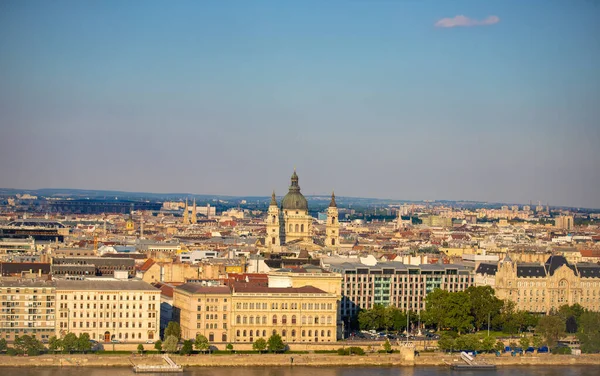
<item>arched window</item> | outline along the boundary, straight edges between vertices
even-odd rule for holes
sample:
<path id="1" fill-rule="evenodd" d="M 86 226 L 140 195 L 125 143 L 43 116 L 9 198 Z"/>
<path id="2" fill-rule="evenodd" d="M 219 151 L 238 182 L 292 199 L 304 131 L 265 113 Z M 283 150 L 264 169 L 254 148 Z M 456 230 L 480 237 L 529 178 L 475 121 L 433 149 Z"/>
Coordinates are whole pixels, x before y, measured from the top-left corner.
<path id="1" fill-rule="evenodd" d="M 275 215 L 273 215 L 272 218 L 272 223 L 275 223 L 276 219 Z"/>
<path id="2" fill-rule="evenodd" d="M 243 318 L 243 324 L 247 324 L 247 318 L 245 315 Z"/>
<path id="3" fill-rule="evenodd" d="M 250 330 L 249 333 L 249 334 L 252 338 L 253 334 L 253 330 Z"/>
<path id="4" fill-rule="evenodd" d="M 327 337 L 331 337 L 331 330 L 328 330 L 327 333 Z"/>
<path id="5" fill-rule="evenodd" d="M 304 232 L 304 224 L 301 224 L 300 229 L 301 232 Z"/>
<path id="6" fill-rule="evenodd" d="M 239 314 L 236 318 L 236 322 L 237 324 L 241 324 L 241 317 Z"/>
<path id="7" fill-rule="evenodd" d="M 250 324 L 254 324 L 254 317 L 250 316 L 249 318 L 249 322 Z"/>
<path id="8" fill-rule="evenodd" d="M 287 317 L 288 316 L 284 315 L 282 317 L 282 324 L 287 324 Z"/>
<path id="9" fill-rule="evenodd" d="M 313 324 L 313 318 L 314 317 L 310 316 L 308 318 L 308 324 Z"/>
<path id="10" fill-rule="evenodd" d="M 236 335 L 238 337 L 240 337 L 240 330 L 237 330 Z"/>
<path id="11" fill-rule="evenodd" d="M 304 331 L 306 330 L 302 330 L 301 335 L 303 337 L 305 337 L 306 332 Z"/>
<path id="12" fill-rule="evenodd" d="M 275 315 L 273 315 L 272 320 L 272 324 L 277 324 L 277 316 Z"/>
<path id="13" fill-rule="evenodd" d="M 295 337 L 296 336 L 296 332 L 295 329 L 292 329 L 291 334 L 292 337 Z"/>
<path id="14" fill-rule="evenodd" d="M 291 224 L 289 224 L 289 232 L 293 232 L 293 225 Z"/>
<path id="15" fill-rule="evenodd" d="M 336 217 L 334 215 L 332 218 L 331 224 L 334 224 L 335 222 Z"/>
<path id="16" fill-rule="evenodd" d="M 292 315 L 291 319 L 291 323 L 294 324 L 298 323 L 296 321 L 296 315 Z"/>
<path id="17" fill-rule="evenodd" d="M 247 335 L 247 331 L 245 330 L 243 330 L 243 337 L 246 337 Z"/>
<path id="18" fill-rule="evenodd" d="M 286 337 L 287 333 L 288 332 L 284 329 L 283 331 L 282 329 L 282 337 Z"/>
<path id="19" fill-rule="evenodd" d="M 262 332 L 262 336 L 265 337 L 266 337 L 266 330 L 263 330 Z"/>
<path id="20" fill-rule="evenodd" d="M 323 330 L 321 330 L 321 336 L 324 337 L 325 335 L 325 331 Z"/>
<path id="21" fill-rule="evenodd" d="M 335 239 L 332 239 L 332 246 L 333 246 L 337 245 L 335 243 Z"/>
<path id="22" fill-rule="evenodd" d="M 312 330 L 309 330 L 308 332 L 308 336 L 311 337 L 312 335 Z"/>
<path id="23" fill-rule="evenodd" d="M 299 232 L 299 226 L 297 223 L 295 226 L 295 232 Z"/>

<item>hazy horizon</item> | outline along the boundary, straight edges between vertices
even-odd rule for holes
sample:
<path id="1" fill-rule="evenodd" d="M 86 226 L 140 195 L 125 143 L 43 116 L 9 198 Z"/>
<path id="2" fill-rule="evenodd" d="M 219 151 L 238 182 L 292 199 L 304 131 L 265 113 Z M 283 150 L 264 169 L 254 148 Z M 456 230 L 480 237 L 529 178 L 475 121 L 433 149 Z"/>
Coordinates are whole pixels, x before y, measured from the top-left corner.
<path id="1" fill-rule="evenodd" d="M 338 196 L 402 200 L 456 200 L 526 204 L 531 201 L 556 206 L 600 208 L 600 45 L 594 35 L 600 35 L 600 2 L 547 0 L 433 1 L 424 2 L 312 1 L 141 2 L 4 0 L 0 4 L 0 185 L 20 189 L 54 188 L 184 193 L 237 196 L 285 195 L 295 166 L 304 195 L 327 195 L 333 188 Z"/>

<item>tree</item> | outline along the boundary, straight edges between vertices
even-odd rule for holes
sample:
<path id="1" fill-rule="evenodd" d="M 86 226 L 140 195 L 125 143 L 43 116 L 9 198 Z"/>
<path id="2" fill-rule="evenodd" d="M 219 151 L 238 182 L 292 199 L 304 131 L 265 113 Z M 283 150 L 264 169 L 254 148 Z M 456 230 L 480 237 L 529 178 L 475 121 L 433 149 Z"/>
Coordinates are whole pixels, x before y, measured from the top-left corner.
<path id="1" fill-rule="evenodd" d="M 36 337 L 27 335 L 21 336 L 15 336 L 14 347 L 17 353 L 22 354 L 27 354 L 31 356 L 39 355 L 44 349 L 43 345 Z"/>
<path id="2" fill-rule="evenodd" d="M 471 304 L 471 316 L 472 314 L 475 328 L 479 330 L 487 327 L 488 319 L 496 316 L 500 314 L 500 311 L 503 305 L 503 301 L 497 298 L 492 287 L 488 286 L 471 286 L 465 291 L 469 296 Z"/>
<path id="3" fill-rule="evenodd" d="M 579 304 L 575 304 L 571 306 L 567 305 L 560 306 L 556 314 L 566 323 L 566 333 L 577 333 L 578 329 L 578 322 L 581 316 L 586 310 Z"/>
<path id="4" fill-rule="evenodd" d="M 286 346 L 281 337 L 279 334 L 274 333 L 268 340 L 267 343 L 267 347 L 270 352 L 282 352 L 284 351 Z"/>
<path id="5" fill-rule="evenodd" d="M 192 353 L 193 347 L 193 342 L 190 340 L 185 340 L 181 349 L 180 352 L 181 355 L 188 355 Z"/>
<path id="6" fill-rule="evenodd" d="M 535 347 L 536 349 L 542 346 L 542 337 L 538 335 L 534 335 L 536 336 L 533 336 L 531 342 L 531 346 Z"/>
<path id="7" fill-rule="evenodd" d="M 429 325 L 435 325 L 438 331 L 441 329 L 444 324 L 446 318 L 448 301 L 450 292 L 440 289 L 436 289 L 430 293 L 426 297 L 426 309 L 422 316 L 423 320 Z"/>
<path id="8" fill-rule="evenodd" d="M 197 334 L 194 344 L 195 349 L 199 351 L 204 352 L 208 350 L 210 346 L 209 343 L 208 339 L 203 335 L 199 334 Z"/>
<path id="9" fill-rule="evenodd" d="M 495 343 L 495 338 L 490 336 L 487 336 L 483 338 L 481 345 L 481 350 L 488 352 L 492 351 L 494 349 Z"/>
<path id="10" fill-rule="evenodd" d="M 6 339 L 2 338 L 1 340 L 0 338 L 0 352 L 2 352 L 6 351 L 8 347 L 7 348 L 7 343 Z"/>
<path id="11" fill-rule="evenodd" d="M 234 346 L 233 348 L 233 344 L 229 343 L 226 346 L 226 350 L 230 351 L 228 352 L 233 352 Z"/>
<path id="12" fill-rule="evenodd" d="M 139 354 L 143 354 L 144 350 L 144 348 L 143 344 L 140 344 L 137 346 L 137 350 Z"/>
<path id="13" fill-rule="evenodd" d="M 446 304 L 446 315 L 444 321 L 445 326 L 455 329 L 459 334 L 472 327 L 473 316 L 470 316 L 471 304 L 469 296 L 466 292 L 457 292 L 450 294 Z"/>
<path id="14" fill-rule="evenodd" d="M 438 341 L 438 346 L 440 350 L 447 351 L 451 351 L 456 348 L 456 342 L 454 336 L 451 334 L 446 332 L 441 335 L 439 340 Z"/>
<path id="15" fill-rule="evenodd" d="M 267 348 L 267 341 L 263 338 L 261 337 L 254 341 L 253 345 L 252 346 L 253 350 L 259 351 L 259 354 Z"/>
<path id="16" fill-rule="evenodd" d="M 161 340 L 157 340 L 154 345 L 154 348 L 159 352 L 163 351 L 162 350 L 162 342 Z"/>
<path id="17" fill-rule="evenodd" d="M 53 336 L 49 338 L 48 345 L 48 349 L 54 353 L 61 350 L 63 346 L 62 344 L 62 340 L 56 337 L 57 336 Z"/>
<path id="18" fill-rule="evenodd" d="M 84 353 L 91 350 L 92 346 L 90 341 L 90 337 L 88 333 L 81 333 L 78 338 L 77 341 L 77 350 Z"/>
<path id="19" fill-rule="evenodd" d="M 174 336 L 176 337 L 178 342 L 181 338 L 181 329 L 179 323 L 172 321 L 168 323 L 167 327 L 164 332 L 164 338 L 166 339 L 170 336 Z"/>
<path id="20" fill-rule="evenodd" d="M 498 341 L 495 346 L 495 350 L 499 352 L 503 352 L 505 348 L 505 346 L 503 342 L 499 341 Z"/>
<path id="21" fill-rule="evenodd" d="M 522 349 L 527 349 L 530 345 L 530 338 L 525 336 L 523 336 L 522 338 L 521 336 L 519 343 Z"/>
<path id="22" fill-rule="evenodd" d="M 383 348 L 386 353 L 391 353 L 392 351 L 392 347 L 390 342 L 389 339 L 386 338 L 386 340 L 384 344 L 383 343 Z"/>
<path id="23" fill-rule="evenodd" d="M 536 332 L 540 334 L 544 338 L 545 344 L 549 347 L 554 347 L 560 338 L 565 335 L 565 324 L 559 316 L 552 315 L 548 315 L 539 319 L 538 324 L 536 328 Z"/>
<path id="24" fill-rule="evenodd" d="M 171 335 L 167 337 L 166 338 L 163 344 L 163 347 L 165 351 L 170 353 L 174 353 L 177 351 L 178 343 L 178 339 L 175 335 Z"/>
<path id="25" fill-rule="evenodd" d="M 64 351 L 70 353 L 77 350 L 78 346 L 78 340 L 77 336 L 73 333 L 67 333 L 63 339 L 62 340 L 63 347 Z"/>
<path id="26" fill-rule="evenodd" d="M 600 313 L 587 311 L 583 313 L 579 318 L 579 324 L 577 336 L 580 342 L 581 351 L 585 353 L 595 353 L 600 352 Z"/>

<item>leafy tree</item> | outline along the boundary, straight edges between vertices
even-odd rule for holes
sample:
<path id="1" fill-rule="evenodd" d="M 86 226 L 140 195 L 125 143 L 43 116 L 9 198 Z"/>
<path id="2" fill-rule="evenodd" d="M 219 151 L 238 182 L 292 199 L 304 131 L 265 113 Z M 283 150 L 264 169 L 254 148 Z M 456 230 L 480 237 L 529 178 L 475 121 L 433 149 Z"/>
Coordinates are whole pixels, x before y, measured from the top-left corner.
<path id="1" fill-rule="evenodd" d="M 456 348 L 456 343 L 455 339 L 453 335 L 447 332 L 446 332 L 441 335 L 439 340 L 438 341 L 438 346 L 440 350 L 447 351 L 451 351 Z"/>
<path id="2" fill-rule="evenodd" d="M 280 335 L 276 333 L 270 336 L 267 342 L 267 347 L 270 352 L 280 352 L 284 351 L 286 346 L 282 339 Z"/>
<path id="3" fill-rule="evenodd" d="M 544 338 L 545 344 L 549 347 L 554 347 L 560 338 L 565 335 L 565 324 L 559 316 L 553 315 L 548 315 L 539 319 L 538 324 L 536 328 L 536 332 L 540 334 Z"/>
<path id="4" fill-rule="evenodd" d="M 154 345 L 154 348 L 159 352 L 163 351 L 162 350 L 162 342 L 161 340 L 157 340 Z"/>
<path id="5" fill-rule="evenodd" d="M 62 340 L 56 337 L 57 336 L 53 336 L 49 338 L 48 345 L 49 350 L 55 353 L 62 350 L 63 344 L 62 345 Z"/>
<path id="6" fill-rule="evenodd" d="M 86 352 L 91 350 L 92 346 L 90 341 L 90 337 L 88 333 L 81 333 L 77 339 L 77 349 L 78 351 L 86 353 Z"/>
<path id="7" fill-rule="evenodd" d="M 386 353 L 391 353 L 392 351 L 392 347 L 390 342 L 389 339 L 386 338 L 386 340 L 384 344 L 383 343 L 383 348 Z"/>
<path id="8" fill-rule="evenodd" d="M 234 346 L 233 348 L 233 344 L 229 343 L 226 346 L 226 350 L 230 351 L 228 352 L 233 352 Z"/>
<path id="9" fill-rule="evenodd" d="M 137 350 L 139 354 L 143 354 L 144 350 L 144 348 L 143 344 L 140 344 L 137 346 Z"/>
<path id="10" fill-rule="evenodd" d="M 573 306 L 565 305 L 561 306 L 556 313 L 566 324 L 566 333 L 576 333 L 578 328 L 578 322 L 581 316 L 585 311 L 585 310 L 582 306 L 578 304 L 571 305 Z"/>
<path id="11" fill-rule="evenodd" d="M 446 326 L 457 330 L 459 334 L 472 327 L 473 318 L 470 314 L 471 304 L 469 296 L 466 292 L 458 292 L 450 294 L 446 306 L 446 316 L 444 322 Z"/>
<path id="12" fill-rule="evenodd" d="M 490 336 L 485 336 L 487 337 L 484 337 L 481 343 L 481 350 L 484 351 L 489 352 L 493 350 L 495 345 L 495 338 Z"/>
<path id="13" fill-rule="evenodd" d="M 15 336 L 14 347 L 17 353 L 22 354 L 27 354 L 31 356 L 39 355 L 44 349 L 43 344 L 34 336 L 25 335 L 21 336 Z"/>
<path id="14" fill-rule="evenodd" d="M 169 335 L 165 340 L 163 344 L 163 347 L 165 351 L 170 353 L 174 353 L 177 351 L 178 343 L 178 338 L 174 335 Z"/>
<path id="15" fill-rule="evenodd" d="M 579 324 L 577 336 L 580 342 L 581 351 L 585 353 L 595 353 L 600 352 L 600 313 L 587 311 L 581 314 L 579 318 Z"/>
<path id="16" fill-rule="evenodd" d="M 1 340 L 0 338 L 0 352 L 3 352 L 7 350 L 8 349 L 7 344 L 7 343 L 6 339 L 2 338 Z"/>
<path id="17" fill-rule="evenodd" d="M 521 348 L 526 349 L 530 346 L 530 338 L 525 336 L 523 336 L 522 338 L 521 336 L 519 343 L 521 347 Z"/>
<path id="18" fill-rule="evenodd" d="M 203 335 L 199 334 L 197 334 L 194 344 L 195 349 L 204 352 L 208 350 L 210 346 L 209 343 L 208 339 Z"/>
<path id="19" fill-rule="evenodd" d="M 167 327 L 164 332 L 164 338 L 166 339 L 170 336 L 174 336 L 176 337 L 178 342 L 181 338 L 181 329 L 179 323 L 172 321 L 168 323 Z"/>
<path id="20" fill-rule="evenodd" d="M 481 345 L 478 337 L 474 334 L 466 334 L 456 338 L 455 345 L 458 350 L 462 350 L 477 351 L 481 349 Z"/>
<path id="21" fill-rule="evenodd" d="M 73 333 L 67 333 L 63 339 L 62 340 L 63 347 L 64 351 L 70 353 L 74 351 L 77 351 L 78 347 L 78 340 L 77 336 Z"/>
<path id="22" fill-rule="evenodd" d="M 503 342 L 499 341 L 498 341 L 495 346 L 495 350 L 499 352 L 503 352 L 505 348 L 505 344 Z"/>
<path id="23" fill-rule="evenodd" d="M 253 350 L 259 351 L 259 353 L 263 352 L 267 347 L 267 341 L 263 338 L 261 337 L 254 341 L 254 342 L 252 346 Z"/>
<path id="24" fill-rule="evenodd" d="M 488 286 L 471 286 L 465 291 L 469 296 L 471 304 L 471 316 L 472 314 L 475 328 L 479 330 L 487 327 L 488 319 L 496 316 L 500 314 L 500 311 L 503 305 L 503 301 L 497 298 L 492 287 Z"/>
<path id="25" fill-rule="evenodd" d="M 181 355 L 188 355 L 192 353 L 193 349 L 193 342 L 190 340 L 185 340 L 181 349 L 180 352 Z"/>
<path id="26" fill-rule="evenodd" d="M 543 343 L 542 337 L 538 335 L 534 335 L 536 336 L 533 336 L 531 342 L 531 346 L 535 347 L 536 349 L 542 346 L 542 341 Z"/>
<path id="27" fill-rule="evenodd" d="M 435 325 L 438 331 L 442 328 L 445 322 L 446 317 L 447 313 L 447 307 L 450 293 L 448 291 L 440 289 L 435 289 L 435 290 L 426 295 L 426 309 L 422 316 L 423 320 L 429 325 Z"/>

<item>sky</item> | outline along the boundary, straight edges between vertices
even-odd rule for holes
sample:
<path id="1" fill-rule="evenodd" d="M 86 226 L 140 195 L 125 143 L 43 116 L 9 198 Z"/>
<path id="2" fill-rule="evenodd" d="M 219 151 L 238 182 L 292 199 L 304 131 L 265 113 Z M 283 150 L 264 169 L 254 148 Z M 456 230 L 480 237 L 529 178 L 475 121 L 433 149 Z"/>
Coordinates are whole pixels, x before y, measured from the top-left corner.
<path id="1" fill-rule="evenodd" d="M 510 0 L 218 1 L 0 0 L 0 188 L 69 188 L 235 195 L 284 195 L 295 167 L 304 194 L 328 194 L 334 188 L 337 195 L 408 200 L 469 200 L 515 203 L 541 202 L 556 205 L 600 208 L 600 2 L 593 0 Z"/>

